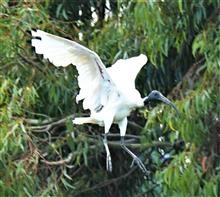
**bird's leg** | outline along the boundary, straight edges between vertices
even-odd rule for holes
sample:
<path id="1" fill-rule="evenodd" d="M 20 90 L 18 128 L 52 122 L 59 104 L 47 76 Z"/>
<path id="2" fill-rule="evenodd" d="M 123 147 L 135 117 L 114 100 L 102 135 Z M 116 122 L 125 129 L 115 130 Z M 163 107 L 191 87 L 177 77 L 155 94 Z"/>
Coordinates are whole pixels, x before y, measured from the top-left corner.
<path id="1" fill-rule="evenodd" d="M 110 153 L 107 141 L 107 136 L 109 132 L 112 122 L 113 119 L 106 119 L 108 120 L 104 121 L 104 124 L 105 132 L 103 141 L 106 152 L 106 167 L 107 171 L 110 171 L 111 173 L 112 169 L 111 155 Z"/>
<path id="2" fill-rule="evenodd" d="M 107 141 L 107 132 L 106 134 L 105 132 L 103 141 L 107 156 L 106 154 L 106 167 L 107 171 L 111 171 L 110 172 L 112 171 L 112 166 L 111 157 Z"/>
<path id="3" fill-rule="evenodd" d="M 134 162 L 135 162 L 142 171 L 144 174 L 148 175 L 149 173 L 145 167 L 143 163 L 140 159 L 141 158 L 139 158 L 131 151 L 125 146 L 124 137 L 125 136 L 121 136 L 121 146 L 133 159 L 133 161 L 131 166 L 131 168 Z"/>
<path id="4" fill-rule="evenodd" d="M 125 146 L 124 137 L 126 133 L 127 122 L 127 118 L 124 118 L 123 120 L 118 123 L 119 128 L 120 130 L 121 142 L 121 146 L 133 159 L 132 165 L 135 162 L 143 172 L 144 174 L 148 175 L 149 173 L 140 159 L 131 151 Z"/>

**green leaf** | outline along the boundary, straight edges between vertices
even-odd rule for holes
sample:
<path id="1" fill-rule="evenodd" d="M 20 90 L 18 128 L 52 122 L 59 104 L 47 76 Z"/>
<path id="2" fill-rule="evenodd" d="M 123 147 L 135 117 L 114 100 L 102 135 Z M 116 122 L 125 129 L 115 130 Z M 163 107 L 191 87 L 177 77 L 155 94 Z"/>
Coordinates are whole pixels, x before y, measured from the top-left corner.
<path id="1" fill-rule="evenodd" d="M 183 0 L 178 0 L 178 7 L 180 12 L 183 13 Z"/>

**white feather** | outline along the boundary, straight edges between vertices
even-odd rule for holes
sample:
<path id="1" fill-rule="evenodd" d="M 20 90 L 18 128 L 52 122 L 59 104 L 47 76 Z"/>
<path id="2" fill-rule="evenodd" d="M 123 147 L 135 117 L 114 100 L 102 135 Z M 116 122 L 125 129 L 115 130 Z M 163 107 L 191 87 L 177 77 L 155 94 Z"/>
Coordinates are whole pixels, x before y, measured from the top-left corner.
<path id="1" fill-rule="evenodd" d="M 115 83 L 118 88 L 119 86 L 121 90 L 128 92 L 132 92 L 132 90 L 135 90 L 135 80 L 137 75 L 141 69 L 147 62 L 147 60 L 148 60 L 146 56 L 142 54 L 141 54 L 138 56 L 126 59 L 120 59 L 115 62 L 111 67 L 107 68 L 107 70 L 112 79 Z"/>
<path id="2" fill-rule="evenodd" d="M 101 105 L 105 105 L 108 99 L 110 92 L 112 92 L 108 90 L 113 90 L 117 91 L 115 86 L 113 82 L 101 60 L 98 55 L 94 52 L 83 46 L 73 41 L 50 34 L 40 30 L 35 31 L 31 31 L 32 37 L 32 46 L 34 46 L 37 54 L 43 54 L 44 59 L 47 59 L 57 67 L 61 66 L 65 67 L 71 64 L 75 65 L 77 69 L 79 74 L 78 79 L 78 84 L 80 88 L 79 94 L 76 98 L 77 102 L 84 99 L 83 104 L 84 109 L 89 109 L 92 111 Z"/>

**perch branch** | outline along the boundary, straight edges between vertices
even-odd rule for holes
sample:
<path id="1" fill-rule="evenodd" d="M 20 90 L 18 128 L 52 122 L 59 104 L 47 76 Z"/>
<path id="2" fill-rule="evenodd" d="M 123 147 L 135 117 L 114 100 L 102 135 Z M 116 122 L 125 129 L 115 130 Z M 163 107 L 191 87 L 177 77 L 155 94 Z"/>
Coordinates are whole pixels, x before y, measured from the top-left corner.
<path id="1" fill-rule="evenodd" d="M 72 119 L 76 116 L 74 115 L 73 114 L 59 120 L 55 119 L 54 120 L 56 121 L 51 122 L 52 119 L 50 118 L 47 119 L 42 121 L 42 120 L 29 119 L 25 119 L 25 122 L 31 125 L 28 127 L 34 132 L 48 132 L 56 127 L 60 126 L 65 125 L 65 121 L 68 119 Z M 140 148 L 163 147 L 172 147 L 172 144 L 171 144 L 167 142 L 161 142 L 155 141 L 151 143 L 146 143 L 142 144 L 138 143 L 134 143 L 135 140 L 140 140 L 141 138 L 140 136 L 128 134 L 127 133 L 126 138 L 132 138 L 130 139 L 126 139 L 126 145 L 131 148 L 137 149 Z M 118 140 L 119 141 L 112 140 L 108 140 L 109 146 L 117 148 L 121 146 L 121 142 Z M 97 144 L 98 138 L 98 136 L 88 136 L 88 140 L 89 142 Z M 120 138 L 120 134 L 109 134 L 109 137 L 115 137 Z M 135 123 L 131 122 L 130 123 L 130 124 L 135 125 L 136 128 L 141 129 L 143 128 Z"/>

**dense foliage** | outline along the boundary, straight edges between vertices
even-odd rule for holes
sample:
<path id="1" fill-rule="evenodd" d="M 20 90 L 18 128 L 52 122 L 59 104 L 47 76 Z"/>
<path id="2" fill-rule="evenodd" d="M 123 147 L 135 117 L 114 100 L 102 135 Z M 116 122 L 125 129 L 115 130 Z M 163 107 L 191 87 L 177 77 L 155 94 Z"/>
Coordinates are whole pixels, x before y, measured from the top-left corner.
<path id="1" fill-rule="evenodd" d="M 149 1 L 109 0 L 84 0 L 80 1 L 64 0 L 27 1 L 1 0 L 0 5 L 0 196 L 161 196 L 220 196 L 220 52 L 220 0 L 194 0 L 190 1 L 174 0 Z M 74 126 L 71 121 L 74 116 L 89 114 L 74 102 L 78 91 L 76 70 L 73 65 L 63 69 L 54 68 L 50 63 L 35 55 L 30 46 L 30 36 L 28 32 L 32 28 L 38 28 L 60 36 L 66 37 L 81 43 L 97 52 L 108 67 L 118 59 L 132 56 L 142 53 L 148 56 L 149 62 L 142 70 L 136 81 L 136 86 L 143 95 L 154 89 L 158 89 L 174 101 L 180 112 L 179 117 L 169 108 L 159 104 L 135 111 L 129 119 L 129 124 L 127 134 L 128 146 L 138 153 L 151 173 L 146 180 L 137 167 L 129 168 L 131 158 L 121 150 L 117 126 L 112 128 L 109 143 L 113 161 L 113 174 L 105 171 L 105 153 L 102 142 L 102 136 L 103 130 L 97 126 Z"/>

